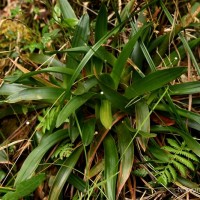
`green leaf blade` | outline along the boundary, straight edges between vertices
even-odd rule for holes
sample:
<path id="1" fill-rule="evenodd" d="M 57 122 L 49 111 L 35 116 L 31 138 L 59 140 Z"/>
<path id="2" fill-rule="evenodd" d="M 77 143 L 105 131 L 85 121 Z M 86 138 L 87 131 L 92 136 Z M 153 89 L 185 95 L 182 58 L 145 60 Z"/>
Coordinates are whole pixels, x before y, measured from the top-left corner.
<path id="1" fill-rule="evenodd" d="M 44 137 L 38 147 L 35 148 L 29 155 L 24 162 L 20 170 L 17 175 L 14 185 L 17 185 L 23 181 L 26 180 L 31 177 L 37 168 L 43 157 L 48 150 L 54 145 L 61 140 L 69 136 L 66 134 L 66 130 L 59 130 L 53 134 L 49 135 L 46 137 Z"/>
<path id="2" fill-rule="evenodd" d="M 175 67 L 177 68 L 172 68 L 156 71 L 139 80 L 138 80 L 129 87 L 127 88 L 125 92 L 125 96 L 130 99 L 142 95 L 146 93 L 160 88 L 171 81 L 177 78 L 187 70 L 185 67 Z"/>
<path id="3" fill-rule="evenodd" d="M 20 183 L 16 185 L 16 190 L 13 192 L 9 192 L 5 195 L 4 196 L 2 200 L 17 200 L 21 198 L 31 194 L 32 192 L 36 190 L 36 188 L 46 179 L 45 174 L 39 174 L 37 175 L 32 177 L 32 178 L 25 180 Z"/>
<path id="4" fill-rule="evenodd" d="M 57 119 L 56 123 L 56 127 L 58 127 L 63 123 L 65 122 L 68 117 L 87 101 L 93 96 L 94 96 L 94 93 L 85 93 L 85 94 L 78 96 L 73 97 L 63 108 L 60 112 Z"/>
<path id="5" fill-rule="evenodd" d="M 124 124 L 120 124 L 117 128 L 118 144 L 120 154 L 121 158 L 119 175 L 118 177 L 117 196 L 118 197 L 126 182 L 130 175 L 132 168 L 134 157 L 134 150 L 132 138 L 130 131 L 128 130 Z"/>
<path id="6" fill-rule="evenodd" d="M 113 138 L 111 135 L 107 135 L 103 142 L 105 155 L 105 171 L 106 189 L 106 194 L 109 200 L 115 200 L 116 198 L 116 185 L 118 169 L 118 155 L 117 150 L 114 139 Z"/>
<path id="7" fill-rule="evenodd" d="M 104 3 L 101 7 L 98 14 L 96 23 L 95 28 L 95 40 L 96 42 L 102 38 L 107 32 L 107 19 L 108 15 L 107 13 L 107 9 Z"/>
<path id="8" fill-rule="evenodd" d="M 63 188 L 63 187 L 71 173 L 81 154 L 83 150 L 83 146 L 80 146 L 70 155 L 63 164 L 56 176 L 56 177 L 51 188 L 49 196 L 49 200 L 52 200 L 59 199 L 59 196 Z"/>
<path id="9" fill-rule="evenodd" d="M 121 75 L 124 67 L 127 61 L 127 60 L 131 53 L 133 49 L 133 47 L 137 41 L 141 34 L 147 26 L 144 26 L 133 36 L 125 46 L 117 59 L 115 64 L 111 73 L 111 77 L 112 77 L 115 83 L 115 88 L 116 90 L 120 81 Z"/>
<path id="10" fill-rule="evenodd" d="M 17 93 L 15 93 L 9 96 L 8 97 L 6 100 L 7 103 L 14 103 L 22 101 L 42 100 L 49 100 L 52 102 L 54 102 L 60 98 L 64 92 L 64 89 L 59 88 L 43 87 L 44 88 L 40 87 L 42 88 L 30 88 L 22 90 Z"/>
<path id="11" fill-rule="evenodd" d="M 62 14 L 63 14 L 64 19 L 76 19 L 78 20 L 76 16 L 74 11 L 71 6 L 67 0 L 59 0 L 59 2 Z"/>
<path id="12" fill-rule="evenodd" d="M 91 118 L 91 119 L 84 121 L 83 127 L 82 130 L 82 141 L 84 146 L 88 146 L 92 141 L 95 133 L 95 128 L 96 120 L 95 118 Z"/>

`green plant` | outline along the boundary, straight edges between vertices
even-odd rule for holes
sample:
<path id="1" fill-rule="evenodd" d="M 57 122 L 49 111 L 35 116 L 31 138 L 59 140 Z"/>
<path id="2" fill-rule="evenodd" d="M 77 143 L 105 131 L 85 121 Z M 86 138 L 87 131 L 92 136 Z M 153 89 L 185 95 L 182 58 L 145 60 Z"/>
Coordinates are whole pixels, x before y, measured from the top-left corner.
<path id="1" fill-rule="evenodd" d="M 59 106 L 57 107 L 47 108 L 42 111 L 43 116 L 40 116 L 39 114 L 38 118 L 39 122 L 37 127 L 38 131 L 41 127 L 42 128 L 42 132 L 43 134 L 49 131 L 50 132 L 52 132 L 55 126 L 56 120 L 57 117 L 60 109 Z"/>
<path id="2" fill-rule="evenodd" d="M 73 151 L 73 144 L 71 143 L 68 142 L 70 141 L 65 141 L 63 142 L 62 142 L 56 150 L 52 156 L 52 157 L 59 158 L 62 160 L 64 159 L 62 158 L 66 158 L 70 156 L 70 155 Z"/>
<path id="3" fill-rule="evenodd" d="M 52 14 L 46 19 L 48 26 L 37 21 L 34 27 L 38 27 L 36 33 L 41 30 L 37 39 L 39 46 L 29 43 L 23 50 L 19 58 L 15 60 L 16 55 L 8 55 L 16 70 L 6 75 L 0 88 L 1 102 L 0 118 L 5 119 L 11 115 L 16 117 L 23 128 L 28 127 L 21 119 L 26 118 L 33 125 L 29 135 L 28 140 L 22 133 L 21 146 L 17 146 L 19 153 L 16 157 L 8 157 L 15 164 L 9 168 L 8 174 L 15 174 L 4 177 L 3 190 L 8 188 L 15 189 L 19 185 L 35 177 L 34 175 L 43 172 L 47 175 L 45 180 L 49 188 L 44 187 L 44 193 L 51 200 L 62 198 L 87 199 L 103 199 L 134 198 L 136 191 L 132 191 L 139 179 L 143 180 L 146 189 L 151 181 L 156 181 L 166 187 L 170 182 L 176 186 L 181 183 L 182 177 L 189 177 L 193 182 L 193 177 L 188 176 L 187 172 L 193 171 L 195 177 L 200 176 L 194 172 L 194 166 L 198 167 L 198 158 L 200 154 L 200 143 L 195 139 L 196 131 L 200 130 L 200 116 L 197 111 L 199 103 L 199 82 L 192 81 L 188 78 L 189 82 L 185 82 L 184 78 L 190 70 L 187 66 L 186 61 L 191 67 L 190 58 L 194 64 L 195 72 L 199 72 L 195 49 L 200 42 L 198 38 L 190 38 L 188 42 L 182 33 L 186 28 L 172 21 L 173 10 L 171 10 L 173 3 L 156 0 L 140 4 L 136 8 L 133 0 L 122 6 L 121 12 L 116 9 L 116 5 L 110 1 L 100 5 L 97 16 L 88 11 L 83 13 L 78 6 L 65 0 L 59 0 L 57 4 L 45 5 Z M 187 95 L 194 95 L 196 101 L 187 103 Z M 13 141 L 8 138 L 3 145 L 12 145 Z M 167 25 L 171 28 L 167 33 L 161 29 Z M 160 148 L 167 139 L 169 145 Z M 23 158 L 23 165 L 19 165 L 19 158 Z M 92 6 L 99 6 L 100 2 L 95 2 Z M 187 104 L 194 109 L 186 109 Z M 28 152 L 26 158 L 20 156 Z M 196 27 L 191 22 L 188 26 Z M 171 139 L 175 135 L 177 140 Z M 192 164 L 194 160 L 197 165 Z M 149 159 L 145 159 L 148 154 Z"/>
<path id="4" fill-rule="evenodd" d="M 194 153 L 190 152 L 192 150 L 186 146 L 185 142 L 182 142 L 182 144 L 179 144 L 176 140 L 172 139 L 167 139 L 169 146 L 164 146 L 160 148 L 162 149 L 158 149 L 157 150 L 155 146 L 150 148 L 150 151 L 157 160 L 153 162 L 162 163 L 157 167 L 155 167 L 155 170 L 158 171 L 156 174 L 158 182 L 166 186 L 168 185 L 168 183 L 174 182 L 177 180 L 177 176 L 181 176 L 185 178 L 188 176 L 188 171 L 194 171 L 195 167 L 193 163 L 194 161 L 197 165 L 199 163 L 199 159 L 198 158 Z"/>

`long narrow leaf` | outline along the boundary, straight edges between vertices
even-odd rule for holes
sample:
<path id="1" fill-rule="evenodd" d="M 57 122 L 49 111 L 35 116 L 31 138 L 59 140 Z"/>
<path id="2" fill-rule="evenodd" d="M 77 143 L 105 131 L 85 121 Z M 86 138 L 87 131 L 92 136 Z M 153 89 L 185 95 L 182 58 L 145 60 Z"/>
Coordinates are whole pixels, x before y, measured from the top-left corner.
<path id="1" fill-rule="evenodd" d="M 199 81 L 195 81 L 193 82 L 189 82 L 178 84 L 173 85 L 169 87 L 169 93 L 172 95 L 182 95 L 191 94 L 200 93 L 200 83 Z"/>
<path id="2" fill-rule="evenodd" d="M 132 10 L 134 7 L 135 0 L 132 0 L 127 3 L 126 4 L 122 11 L 121 11 L 120 15 L 121 21 L 125 20 L 126 18 L 127 17 L 131 15 Z"/>
<path id="3" fill-rule="evenodd" d="M 67 19 L 77 19 L 77 18 L 74 11 L 71 6 L 67 0 L 59 0 L 60 7 L 64 18 Z"/>
<path id="4" fill-rule="evenodd" d="M 164 85 L 173 80 L 177 78 L 187 70 L 186 68 L 182 67 L 178 67 L 176 68 L 171 68 L 154 72 L 141 79 L 136 81 L 136 82 L 126 89 L 125 94 L 126 97 L 130 99 L 130 98 L 134 98 L 141 95 L 146 94 L 144 93 L 149 92 L 160 88 Z"/>
<path id="5" fill-rule="evenodd" d="M 59 196 L 63 188 L 63 187 L 71 173 L 81 154 L 83 150 L 83 149 L 82 145 L 81 147 L 77 148 L 66 160 L 62 165 L 62 166 L 58 172 L 53 183 L 49 196 L 49 200 L 54 200 L 59 199 Z"/>
<path id="6" fill-rule="evenodd" d="M 5 101 L 5 102 L 10 103 L 14 103 L 22 101 L 39 100 L 51 100 L 49 101 L 54 102 L 61 97 L 64 92 L 64 89 L 60 88 L 56 88 L 44 87 L 42 88 L 31 88 L 25 89 L 23 90 L 13 94 L 9 96 L 8 97 Z"/>
<path id="7" fill-rule="evenodd" d="M 86 46 L 89 37 L 88 37 L 90 32 L 89 25 L 89 18 L 88 14 L 84 14 L 80 19 L 78 24 L 77 24 L 76 28 L 74 32 L 74 34 L 71 45 L 74 47 Z M 79 63 L 79 59 L 78 61 L 77 58 L 81 59 L 80 54 L 74 53 L 68 53 L 68 57 L 67 62 L 66 64 L 68 68 L 75 69 L 76 69 Z M 63 77 L 64 81 L 64 85 L 67 89 L 69 81 L 71 77 L 71 76 L 66 75 Z"/>
<path id="8" fill-rule="evenodd" d="M 49 66 L 58 67 L 65 67 L 65 64 L 56 59 L 52 56 L 41 54 L 32 53 L 29 58 L 32 61 L 38 64 L 51 65 Z"/>
<path id="9" fill-rule="evenodd" d="M 106 62 L 112 66 L 114 66 L 115 61 L 116 63 L 116 58 L 112 53 L 108 51 L 102 46 L 93 54 L 98 58 L 99 58 L 103 61 Z M 76 54 L 81 53 L 87 53 L 90 49 L 91 51 L 91 47 L 87 46 L 77 46 L 79 47 L 74 47 L 70 48 L 60 51 L 56 51 L 46 52 L 50 54 L 63 53 L 78 53 Z"/>
<path id="10" fill-rule="evenodd" d="M 72 185 L 80 191 L 84 193 L 85 191 L 86 193 L 86 188 L 87 186 L 85 181 L 78 176 L 72 173 L 71 173 L 67 180 L 68 183 Z"/>
<path id="11" fill-rule="evenodd" d="M 127 61 L 127 60 L 131 53 L 133 49 L 133 47 L 137 41 L 141 34 L 147 26 L 144 26 L 133 36 L 125 46 L 119 56 L 115 64 L 111 73 L 111 77 L 112 77 L 115 83 L 115 88 L 116 90 L 120 81 L 121 75 L 124 67 Z"/>
<path id="12" fill-rule="evenodd" d="M 128 130 L 124 124 L 120 124 L 116 129 L 118 138 L 118 145 L 121 159 L 119 173 L 118 180 L 117 193 L 117 197 L 118 197 L 121 191 L 130 175 L 132 168 L 134 157 L 134 149 L 132 141 L 132 137 L 129 130 Z"/>
<path id="13" fill-rule="evenodd" d="M 107 24 L 108 18 L 107 20 L 108 15 L 107 17 L 108 13 L 107 15 L 107 9 L 105 5 L 106 4 L 102 4 L 102 5 L 99 11 L 99 15 L 98 13 L 95 29 L 95 40 L 96 42 L 102 38 L 107 32 Z"/>
<path id="14" fill-rule="evenodd" d="M 79 22 L 75 31 L 74 36 L 72 42 L 72 47 L 76 47 L 83 46 L 87 44 L 90 32 L 89 25 L 89 16 L 88 14 L 84 14 L 79 21 Z"/>
<path id="15" fill-rule="evenodd" d="M 32 176 L 37 168 L 43 157 L 51 147 L 68 136 L 67 132 L 63 129 L 56 132 L 43 138 L 41 142 L 29 155 L 24 162 L 20 170 L 17 175 L 14 185 L 16 185 L 20 183 L 25 180 L 26 180 Z"/>
<path id="16" fill-rule="evenodd" d="M 45 73 L 50 72 L 65 74 L 72 75 L 74 72 L 74 70 L 69 68 L 59 67 L 50 67 L 36 71 L 31 72 L 24 74 L 17 79 L 16 81 L 19 81 L 26 78 L 29 78 L 37 74 Z"/>
<path id="17" fill-rule="evenodd" d="M 177 114 L 178 114 L 182 117 L 186 118 L 187 120 L 187 118 L 196 122 L 200 124 L 200 114 L 189 111 L 181 108 L 175 105 L 175 107 Z M 159 104 L 158 106 L 157 104 L 156 110 L 166 111 L 170 111 L 169 110 L 164 104 Z"/>
<path id="18" fill-rule="evenodd" d="M 56 123 L 56 127 L 58 127 L 63 123 L 64 123 L 69 116 L 77 110 L 75 109 L 77 109 L 81 106 L 93 96 L 94 96 L 94 93 L 88 93 L 78 96 L 73 97 L 63 108 L 60 112 L 57 119 Z"/>
<path id="19" fill-rule="evenodd" d="M 109 200 L 115 200 L 116 196 L 116 184 L 118 169 L 118 155 L 116 145 L 114 140 L 112 136 L 111 135 L 107 135 L 103 142 L 104 146 L 105 158 L 105 171 L 106 189 L 106 194 Z"/>
<path id="20" fill-rule="evenodd" d="M 178 34 L 185 48 L 189 54 L 194 66 L 198 73 L 199 76 L 200 74 L 200 68 L 194 55 L 186 39 L 181 32 Z M 160 3 L 160 4 L 167 17 L 171 24 L 173 24 L 173 20 L 174 22 L 173 18 L 167 9 L 165 5 L 161 0 Z"/>
<path id="21" fill-rule="evenodd" d="M 11 84 L 5 83 L 0 87 L 0 95 L 10 95 L 21 92 L 23 90 L 30 88 L 30 87 L 25 85 L 14 83 Z"/>
<path id="22" fill-rule="evenodd" d="M 82 130 L 82 139 L 83 145 L 88 146 L 92 141 L 94 136 L 95 130 L 96 119 L 92 118 L 93 119 L 89 119 L 85 121 L 84 122 Z"/>
<path id="23" fill-rule="evenodd" d="M 163 59 L 163 62 L 164 66 L 172 66 L 170 65 L 174 66 L 177 65 L 181 58 L 182 60 L 186 55 L 187 51 L 185 51 L 185 49 L 184 45 L 180 45 L 182 46 L 179 46 L 177 50 L 173 51 L 170 55 Z M 200 38 L 195 38 L 197 39 L 194 39 L 190 41 L 188 41 L 188 45 L 189 45 L 191 49 L 193 49 L 200 44 Z"/>
<path id="24" fill-rule="evenodd" d="M 95 26 L 95 42 L 99 41 L 107 32 L 107 27 L 108 21 L 107 17 L 108 19 L 107 9 L 104 3 L 103 3 L 100 9 L 98 14 L 97 19 Z M 106 57 L 103 57 L 103 59 L 101 59 L 94 57 L 93 60 L 94 65 L 95 69 L 94 70 L 96 74 L 100 74 L 102 73 L 103 65 L 106 59 L 106 62 L 110 62 L 108 61 L 107 61 Z M 100 47 L 99 50 L 101 49 L 105 49 L 102 47 Z"/>
<path id="25" fill-rule="evenodd" d="M 141 131 L 148 133 L 150 133 L 150 117 L 148 105 L 143 101 L 138 101 L 140 102 L 137 102 L 135 106 L 136 122 L 136 128 Z M 148 138 L 143 137 L 141 136 L 138 140 L 144 152 L 145 151 L 146 151 L 147 146 L 148 142 Z M 148 118 L 146 117 L 149 116 Z"/>
<path id="26" fill-rule="evenodd" d="M 3 200 L 16 200 L 21 199 L 21 198 L 31 194 L 33 192 L 34 192 L 39 185 L 44 181 L 46 177 L 45 178 L 45 174 L 41 174 L 34 176 L 31 178 L 23 181 L 19 183 L 16 187 L 16 191 L 12 192 L 8 192 L 2 199 Z"/>
<path id="27" fill-rule="evenodd" d="M 143 35 L 142 33 L 142 36 L 136 43 L 132 53 L 131 57 L 136 65 L 141 69 L 143 64 L 144 58 L 145 57 L 147 61 L 152 72 L 155 71 L 156 71 L 156 67 L 145 45 L 143 41 L 145 41 L 145 40 L 148 35 L 149 31 L 148 28 Z M 135 24 L 134 23 L 131 23 L 132 28 L 132 32 L 135 34 L 136 34 L 138 29 L 138 25 L 135 25 L 137 24 L 141 25 L 142 24 L 146 24 L 147 22 L 147 18 L 145 14 L 146 11 L 145 10 L 139 14 L 138 18 Z M 149 27 L 148 27 L 149 29 L 151 28 Z"/>

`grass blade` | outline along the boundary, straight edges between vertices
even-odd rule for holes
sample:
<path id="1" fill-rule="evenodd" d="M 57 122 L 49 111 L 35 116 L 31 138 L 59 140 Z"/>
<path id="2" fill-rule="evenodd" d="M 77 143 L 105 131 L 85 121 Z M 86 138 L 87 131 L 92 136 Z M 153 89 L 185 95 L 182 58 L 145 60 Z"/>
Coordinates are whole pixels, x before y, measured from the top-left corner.
<path id="1" fill-rule="evenodd" d="M 45 87 L 41 88 L 31 88 L 25 89 L 16 93 L 13 94 L 9 96 L 8 97 L 5 101 L 5 102 L 10 103 L 14 103 L 22 101 L 39 100 L 55 102 L 58 98 L 59 99 L 64 92 L 64 89 L 60 88 L 56 88 Z"/>
<path id="2" fill-rule="evenodd" d="M 145 45 L 143 41 L 145 41 L 145 40 L 149 33 L 149 30 L 151 27 L 147 27 L 150 28 L 147 30 L 142 35 L 136 43 L 132 53 L 131 57 L 136 65 L 141 69 L 142 69 L 144 58 L 145 57 L 147 61 L 152 72 L 155 71 L 156 71 L 156 67 Z M 131 22 L 132 30 L 133 34 L 136 34 L 138 30 L 138 24 L 145 24 L 147 23 L 147 19 L 145 15 L 146 10 L 142 11 L 144 12 L 139 13 L 138 19 L 137 19 L 136 23 Z"/>
<path id="3" fill-rule="evenodd" d="M 81 147 L 78 147 L 66 160 L 62 165 L 62 166 L 58 172 L 52 186 L 49 196 L 49 200 L 52 200 L 59 199 L 59 195 L 60 195 L 64 185 L 66 182 L 72 171 L 80 156 L 83 150 L 83 149 L 82 145 Z"/>
<path id="4" fill-rule="evenodd" d="M 82 141 L 84 146 L 88 146 L 92 141 L 94 137 L 95 129 L 96 119 L 94 118 L 90 118 L 92 119 L 89 119 L 83 122 L 82 135 Z"/>
<path id="5" fill-rule="evenodd" d="M 107 32 L 107 19 L 108 15 L 107 13 L 107 9 L 104 3 L 101 7 L 98 14 L 96 23 L 95 28 L 95 40 L 96 42 L 100 40 Z"/>
<path id="6" fill-rule="evenodd" d="M 128 130 L 124 124 L 119 124 L 121 125 L 117 126 L 116 130 L 118 138 L 118 144 L 120 155 L 121 160 L 120 164 L 119 175 L 118 174 L 117 198 L 118 198 L 121 191 L 130 175 L 132 168 L 134 157 L 134 149 L 132 141 L 132 137 L 129 130 Z"/>
<path id="7" fill-rule="evenodd" d="M 126 89 L 125 94 L 126 97 L 130 99 L 130 98 L 134 98 L 141 95 L 146 94 L 144 93 L 149 92 L 160 88 L 171 81 L 177 78 L 187 70 L 186 68 L 182 67 L 179 67 L 175 68 L 171 68 L 154 72 L 141 79 L 136 81 L 136 82 Z"/>
<path id="8" fill-rule="evenodd" d="M 33 192 L 34 192 L 39 185 L 44 181 L 46 177 L 45 178 L 45 174 L 40 174 L 35 176 L 34 176 L 31 178 L 24 181 L 23 181 L 16 186 L 16 190 L 13 192 L 9 192 L 4 196 L 3 196 L 2 200 L 16 200 L 21 199 L 21 198 L 31 194 Z"/>
<path id="9" fill-rule="evenodd" d="M 94 96 L 94 93 L 85 93 L 85 94 L 78 96 L 73 97 L 63 108 L 60 112 L 57 119 L 56 123 L 56 127 L 58 127 L 63 123 L 64 123 L 69 116 L 77 110 L 75 109 L 77 109 L 81 106 L 93 96 Z"/>
<path id="10" fill-rule="evenodd" d="M 71 173 L 67 180 L 68 183 L 72 185 L 80 191 L 84 193 L 86 192 L 86 186 L 87 186 L 85 181 L 82 180 L 84 179 L 82 179 L 78 176 L 72 173 Z"/>
<path id="11" fill-rule="evenodd" d="M 18 93 L 26 89 L 31 88 L 28 86 L 16 83 L 8 84 L 9 83 L 4 83 L 0 88 L 0 95 L 7 95 L 5 96 L 10 95 L 12 95 L 16 93 Z"/>
<path id="12" fill-rule="evenodd" d="M 82 16 L 78 23 L 74 32 L 74 35 L 72 41 L 72 47 L 75 47 L 86 46 L 89 37 L 88 37 L 90 33 L 89 24 L 89 18 L 88 14 L 86 14 Z M 73 53 L 68 53 L 68 57 L 67 62 L 66 64 L 68 68 L 74 69 L 77 67 L 79 62 L 74 58 L 78 58 L 77 57 L 80 59 L 81 54 Z M 64 83 L 63 83 L 66 89 L 68 86 L 69 81 L 71 77 L 72 76 L 65 75 L 64 78 Z"/>
<path id="13" fill-rule="evenodd" d="M 128 2 L 125 6 L 120 14 L 121 21 L 123 21 L 129 16 L 130 16 L 132 11 L 134 7 L 135 0 L 132 0 Z"/>
<path id="14" fill-rule="evenodd" d="M 20 81 L 26 78 L 29 78 L 37 74 L 45 73 L 50 72 L 59 73 L 63 74 L 72 75 L 74 72 L 74 70 L 69 68 L 59 67 L 50 67 L 36 71 L 31 72 L 24 74 L 17 79 L 16 81 Z"/>
<path id="15" fill-rule="evenodd" d="M 197 70 L 199 76 L 200 74 L 200 69 L 196 59 L 187 41 L 181 32 L 177 35 L 179 35 L 180 39 L 182 42 L 185 48 L 189 54 L 195 69 Z M 160 3 L 160 4 L 167 17 L 171 24 L 173 24 L 173 18 L 170 14 L 165 5 L 161 0 Z"/>
<path id="16" fill-rule="evenodd" d="M 109 200 L 115 200 L 116 198 L 116 184 L 118 169 L 118 155 L 116 146 L 115 141 L 111 135 L 107 135 L 103 143 L 104 147 L 104 151 L 105 155 L 104 154 L 105 160 L 105 171 L 106 189 L 106 194 Z"/>
<path id="17" fill-rule="evenodd" d="M 40 54 L 32 53 L 29 58 L 32 61 L 38 64 L 47 65 L 49 65 L 55 67 L 65 67 L 65 64 L 56 59 L 52 56 L 44 55 L 45 54 Z"/>
<path id="18" fill-rule="evenodd" d="M 178 115 L 187 119 L 187 118 L 196 122 L 200 124 L 200 114 L 189 111 L 181 108 L 176 105 L 174 105 L 175 107 L 175 109 Z M 158 104 L 156 108 L 156 110 L 165 111 L 169 111 L 169 110 L 166 105 L 162 104 Z"/>
<path id="19" fill-rule="evenodd" d="M 143 26 L 129 41 L 124 47 L 117 60 L 116 61 L 116 62 L 111 73 L 111 77 L 113 78 L 115 85 L 115 89 L 119 88 L 118 87 L 123 69 L 126 64 L 127 60 L 131 53 L 133 49 L 133 47 L 144 30 L 144 29 L 148 27 L 148 24 L 147 26 Z"/>
<path id="20" fill-rule="evenodd" d="M 72 42 L 72 47 L 86 46 L 85 45 L 87 44 L 90 32 L 89 25 L 89 16 L 88 14 L 84 14 L 81 18 L 79 22 L 75 31 L 74 36 Z"/>
<path id="21" fill-rule="evenodd" d="M 67 0 L 59 0 L 59 2 L 62 14 L 63 14 L 64 19 L 76 19 L 78 20 L 76 16 L 74 11 L 71 6 Z"/>
<path id="22" fill-rule="evenodd" d="M 63 129 L 56 132 L 43 138 L 41 142 L 29 155 L 24 162 L 16 178 L 14 185 L 17 185 L 23 181 L 26 180 L 32 176 L 37 168 L 43 157 L 48 150 L 54 145 L 58 142 L 67 137 L 69 136 L 66 134 L 66 130 Z"/>
<path id="23" fill-rule="evenodd" d="M 98 42 L 105 34 L 106 36 L 107 30 L 107 23 L 108 25 L 107 18 L 108 18 L 107 9 L 104 3 L 103 3 L 100 9 L 98 14 L 97 19 L 95 26 L 95 42 Z M 106 62 L 109 62 L 106 57 L 107 57 L 106 55 L 102 57 L 104 59 L 100 59 L 96 57 L 93 58 L 93 62 L 95 67 L 94 71 L 98 74 L 100 74 L 102 73 L 103 65 L 106 59 Z M 100 47 L 96 54 L 96 55 L 100 54 L 98 53 L 100 49 L 104 50 L 104 52 L 108 52 L 102 47 Z"/>
<path id="24" fill-rule="evenodd" d="M 101 101 L 100 112 L 99 110 L 100 114 L 100 120 L 103 126 L 107 129 L 111 129 L 113 121 L 112 110 L 112 106 L 110 101 L 106 99 Z"/>
<path id="25" fill-rule="evenodd" d="M 186 53 L 184 45 L 180 45 L 182 46 L 178 47 L 178 50 L 173 51 L 170 55 L 163 59 L 163 62 L 164 66 L 173 66 L 177 65 L 180 60 L 178 59 L 183 59 L 186 55 L 187 51 Z M 196 38 L 198 39 L 194 39 L 188 42 L 188 46 L 189 45 L 191 49 L 193 49 L 200 44 L 200 38 Z"/>
<path id="26" fill-rule="evenodd" d="M 137 102 L 135 106 L 136 122 L 136 128 L 140 130 L 138 131 L 144 131 L 142 132 L 150 133 L 150 117 L 148 105 L 143 101 L 138 101 L 140 102 Z M 138 140 L 144 152 L 145 151 L 146 151 L 147 146 L 148 142 L 149 139 L 141 136 Z M 148 118 L 146 117 L 149 116 Z"/>
<path id="27" fill-rule="evenodd" d="M 182 95 L 191 94 L 200 93 L 200 82 L 196 81 L 194 82 L 188 82 L 179 84 L 171 85 L 169 88 L 169 94 L 172 95 Z"/>
<path id="28" fill-rule="evenodd" d="M 103 46 L 101 46 L 94 55 L 98 58 L 105 62 L 106 62 L 112 66 L 114 66 L 115 60 L 116 62 L 116 57 L 110 52 L 106 50 Z M 79 47 L 74 47 L 60 51 L 52 51 L 51 54 L 54 53 L 52 54 L 59 53 L 87 53 L 91 48 L 88 46 L 77 46 Z"/>

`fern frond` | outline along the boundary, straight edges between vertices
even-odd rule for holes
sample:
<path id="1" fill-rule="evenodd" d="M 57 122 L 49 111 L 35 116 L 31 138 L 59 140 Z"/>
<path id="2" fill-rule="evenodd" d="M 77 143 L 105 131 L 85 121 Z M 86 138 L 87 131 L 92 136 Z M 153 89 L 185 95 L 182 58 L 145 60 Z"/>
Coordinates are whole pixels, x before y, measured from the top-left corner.
<path id="1" fill-rule="evenodd" d="M 181 145 L 179 145 L 177 141 L 173 139 L 169 139 L 171 138 L 167 139 L 167 141 L 170 145 L 171 146 L 177 149 L 178 151 L 181 147 Z"/>
<path id="2" fill-rule="evenodd" d="M 42 132 L 45 133 L 47 132 L 45 131 L 50 131 L 55 127 L 56 119 L 58 115 L 60 109 L 59 105 L 58 107 L 54 107 L 45 109 L 43 109 L 42 114 L 43 112 L 43 116 L 38 116 L 38 119 L 40 122 L 37 127 L 37 129 L 38 129 L 42 128 Z"/>
<path id="3" fill-rule="evenodd" d="M 169 172 L 167 168 L 166 168 L 164 172 L 168 180 L 168 183 L 172 182 L 173 177 L 172 176 L 170 172 Z"/>
<path id="4" fill-rule="evenodd" d="M 189 159 L 193 160 L 194 161 L 199 162 L 199 161 L 198 157 L 194 154 L 187 151 L 180 151 L 179 154 L 182 155 L 183 155 Z"/>
<path id="5" fill-rule="evenodd" d="M 168 151 L 175 154 L 179 154 L 177 153 L 181 150 L 174 149 L 173 147 L 168 146 L 164 146 L 160 148 L 166 151 Z"/>
<path id="6" fill-rule="evenodd" d="M 177 160 L 181 163 L 183 164 L 193 171 L 194 171 L 194 166 L 191 161 L 185 158 L 178 155 L 176 155 L 175 158 Z"/>
<path id="7" fill-rule="evenodd" d="M 177 177 L 177 173 L 173 166 L 169 165 L 168 164 L 168 169 L 169 169 L 171 176 L 172 174 L 173 181 L 176 181 Z"/>
<path id="8" fill-rule="evenodd" d="M 162 151 L 164 150 L 165 153 L 161 155 L 163 156 L 158 157 L 156 153 L 154 151 L 154 156 L 158 159 L 153 161 L 158 165 L 160 165 L 154 168 L 158 171 L 156 173 L 156 177 L 158 177 L 158 182 L 164 185 L 166 185 L 171 182 L 176 181 L 177 177 L 177 174 L 179 174 L 183 177 L 186 178 L 187 174 L 187 171 L 190 170 L 194 171 L 195 169 L 195 165 L 191 162 L 194 161 L 198 163 L 199 163 L 199 159 L 196 155 L 191 152 L 190 153 L 191 149 L 189 149 L 184 141 L 180 144 L 176 140 L 172 139 L 167 139 L 169 145 L 168 145 L 161 147 Z M 167 159 L 162 159 L 165 155 L 169 158 Z M 161 160 L 163 164 L 159 164 Z"/>
<path id="9" fill-rule="evenodd" d="M 166 175 L 164 174 L 166 173 L 162 173 L 158 178 L 157 180 L 158 182 L 159 183 L 165 186 L 169 185 L 168 184 L 168 180 Z"/>
<path id="10" fill-rule="evenodd" d="M 65 158 L 66 158 L 70 156 L 73 151 L 73 144 L 71 143 L 66 143 L 64 144 L 64 143 L 62 144 L 57 148 L 52 156 L 52 158 L 56 157 L 55 158 L 59 157 L 62 161 L 64 157 Z"/>
<path id="11" fill-rule="evenodd" d="M 163 165 L 155 167 L 154 168 L 154 169 L 160 171 L 165 169 L 165 166 Z"/>
<path id="12" fill-rule="evenodd" d="M 145 177 L 148 173 L 144 168 L 140 168 L 133 171 L 134 176 L 135 175 L 141 177 Z"/>
<path id="13" fill-rule="evenodd" d="M 191 151 L 191 149 L 187 147 L 184 147 L 184 150 L 187 151 Z"/>
<path id="14" fill-rule="evenodd" d="M 175 167 L 180 173 L 183 177 L 186 177 L 186 167 L 182 164 L 174 160 L 173 161 L 172 163 Z"/>

